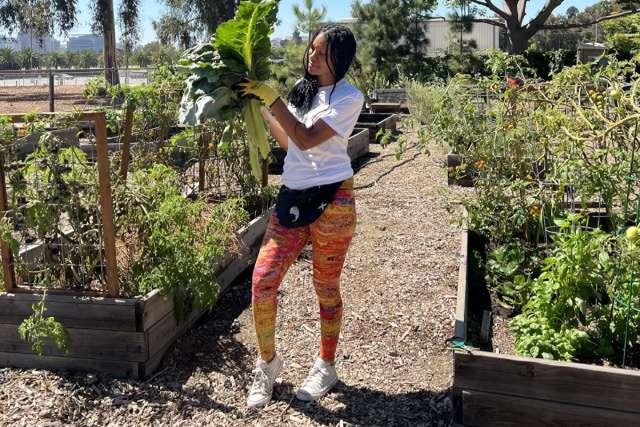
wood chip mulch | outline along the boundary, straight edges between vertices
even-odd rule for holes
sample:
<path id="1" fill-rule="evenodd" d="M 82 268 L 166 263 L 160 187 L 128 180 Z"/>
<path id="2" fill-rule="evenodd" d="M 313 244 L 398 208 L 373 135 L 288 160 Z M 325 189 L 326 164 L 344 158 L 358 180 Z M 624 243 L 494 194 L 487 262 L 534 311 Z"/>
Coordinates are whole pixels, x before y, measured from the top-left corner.
<path id="1" fill-rule="evenodd" d="M 457 224 L 460 200 L 465 190 L 447 187 L 443 148 L 433 145 L 430 157 L 411 148 L 404 154 L 402 166 L 392 155 L 395 143 L 384 149 L 372 144 L 372 154 L 356 176 L 357 196 L 358 226 L 342 276 L 344 314 L 343 331 L 337 355 L 337 367 L 340 380 L 334 390 L 318 402 L 304 405 L 293 398 L 316 356 L 319 343 L 318 309 L 312 284 L 310 249 L 306 249 L 290 270 L 281 286 L 278 322 L 278 351 L 286 363 L 277 382 L 272 402 L 261 411 L 246 411 L 245 400 L 257 354 L 250 310 L 250 271 L 241 277 L 221 299 L 216 310 L 176 343 L 156 375 L 145 381 L 123 380 L 93 374 L 0 368 L 0 425 L 337 425 L 423 425 L 446 426 L 452 424 L 452 356 L 445 341 L 452 335 L 456 300 L 460 231 Z"/>

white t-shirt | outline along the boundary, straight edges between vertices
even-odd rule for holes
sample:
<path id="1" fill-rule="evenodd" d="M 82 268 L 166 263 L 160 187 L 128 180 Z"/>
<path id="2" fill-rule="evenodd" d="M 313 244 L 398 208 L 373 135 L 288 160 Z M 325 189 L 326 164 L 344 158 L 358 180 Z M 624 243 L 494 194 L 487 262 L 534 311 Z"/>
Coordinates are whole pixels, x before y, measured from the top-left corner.
<path id="1" fill-rule="evenodd" d="M 347 152 L 348 140 L 355 126 L 364 102 L 364 97 L 360 91 L 343 79 L 336 84 L 332 94 L 333 85 L 320 87 L 318 92 L 314 98 L 311 108 L 306 114 L 299 114 L 296 108 L 290 104 L 288 108 L 297 119 L 308 127 L 312 126 L 317 120 L 321 119 L 336 132 L 334 136 L 309 150 L 303 151 L 289 138 L 287 154 L 285 158 L 282 179 L 283 184 L 292 189 L 303 189 L 343 181 L 353 176 L 350 158 Z"/>

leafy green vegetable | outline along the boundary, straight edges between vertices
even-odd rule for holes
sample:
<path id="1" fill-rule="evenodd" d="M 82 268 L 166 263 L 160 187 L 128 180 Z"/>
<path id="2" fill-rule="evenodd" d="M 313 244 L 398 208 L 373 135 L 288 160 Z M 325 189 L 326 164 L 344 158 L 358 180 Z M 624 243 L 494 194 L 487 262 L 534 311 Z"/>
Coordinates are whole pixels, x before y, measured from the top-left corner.
<path id="1" fill-rule="evenodd" d="M 270 36 L 275 24 L 277 12 L 277 2 L 273 0 L 249 0 L 241 2 L 235 17 L 219 26 L 211 42 L 186 51 L 180 63 L 192 73 L 186 81 L 186 86 L 180 108 L 179 121 L 184 124 L 191 125 L 201 124 L 210 119 L 221 121 L 231 121 L 236 115 L 241 114 L 247 128 L 252 173 L 257 177 L 261 177 L 260 160 L 266 159 L 270 151 L 267 132 L 260 111 L 260 101 L 254 98 L 243 98 L 238 94 L 236 85 L 246 79 L 261 81 L 267 80 L 270 76 L 269 59 L 271 52 Z"/>

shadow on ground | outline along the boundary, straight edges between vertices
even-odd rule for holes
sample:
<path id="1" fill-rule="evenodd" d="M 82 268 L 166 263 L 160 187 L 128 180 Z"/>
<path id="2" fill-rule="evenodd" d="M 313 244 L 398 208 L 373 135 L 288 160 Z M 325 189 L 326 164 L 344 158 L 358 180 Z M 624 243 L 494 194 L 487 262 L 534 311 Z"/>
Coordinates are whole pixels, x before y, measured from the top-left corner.
<path id="1" fill-rule="evenodd" d="M 170 350 L 157 373 L 145 381 L 121 380 L 102 375 L 96 377 L 84 374 L 67 374 L 65 379 L 87 401 L 98 407 L 102 406 L 113 407 L 126 406 L 135 401 L 154 408 L 151 420 L 164 421 L 179 412 L 182 419 L 188 420 L 193 413 L 215 411 L 248 423 L 263 422 L 269 425 L 302 421 L 299 417 L 305 417 L 317 423 L 335 425 L 341 422 L 358 425 L 450 425 L 452 409 L 449 390 L 434 392 L 428 390 L 396 394 L 387 393 L 367 387 L 350 385 L 340 381 L 327 399 L 331 399 L 328 405 L 296 401 L 294 384 L 286 382 L 276 385 L 274 392 L 274 409 L 270 411 L 247 411 L 244 405 L 245 394 L 251 380 L 255 356 L 246 345 L 235 338 L 240 329 L 236 318 L 251 305 L 250 268 L 234 284 L 221 298 L 213 313 L 205 317 Z M 70 421 L 78 418 L 71 407 L 61 419 Z M 210 382 L 211 378 L 219 378 L 218 382 Z"/>

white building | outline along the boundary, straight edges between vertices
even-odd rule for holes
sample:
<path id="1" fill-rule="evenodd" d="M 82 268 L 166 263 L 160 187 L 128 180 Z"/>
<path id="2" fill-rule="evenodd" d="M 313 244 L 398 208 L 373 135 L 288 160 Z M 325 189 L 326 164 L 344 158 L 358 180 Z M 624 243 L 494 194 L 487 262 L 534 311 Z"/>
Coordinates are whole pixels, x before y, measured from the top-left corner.
<path id="1" fill-rule="evenodd" d="M 438 56 L 446 54 L 453 44 L 457 44 L 460 39 L 460 32 L 451 32 L 450 23 L 443 18 L 435 18 L 429 20 L 424 23 L 425 35 L 428 40 L 428 44 L 426 48 L 426 54 L 429 56 Z M 462 39 L 466 42 L 474 42 L 476 50 L 481 52 L 491 49 L 500 49 L 500 28 L 487 22 L 474 22 L 471 31 L 462 33 Z"/>
<path id="2" fill-rule="evenodd" d="M 91 50 L 97 53 L 102 52 L 104 48 L 103 43 L 103 39 L 101 36 L 93 34 L 84 34 L 80 35 L 71 35 L 67 43 L 67 50 L 75 52 L 86 50 Z"/>
<path id="3" fill-rule="evenodd" d="M 460 33 L 452 33 L 450 26 L 450 22 L 443 17 L 436 17 L 423 21 L 422 24 L 428 42 L 424 49 L 427 56 L 440 56 L 446 54 L 454 43 L 459 43 Z M 462 35 L 463 40 L 467 42 L 474 41 L 476 51 L 485 51 L 491 49 L 500 49 L 500 38 L 502 29 L 487 22 L 474 22 L 471 31 Z M 340 20 L 339 22 L 346 25 L 354 24 L 355 18 Z"/>
<path id="4" fill-rule="evenodd" d="M 40 53 L 56 52 L 60 50 L 61 46 L 59 41 L 47 35 L 43 36 L 39 36 L 31 32 L 20 32 L 17 36 L 17 48 L 18 50 L 30 48 Z"/>

